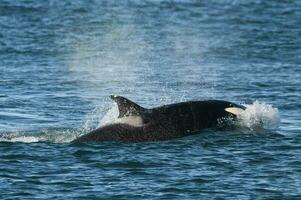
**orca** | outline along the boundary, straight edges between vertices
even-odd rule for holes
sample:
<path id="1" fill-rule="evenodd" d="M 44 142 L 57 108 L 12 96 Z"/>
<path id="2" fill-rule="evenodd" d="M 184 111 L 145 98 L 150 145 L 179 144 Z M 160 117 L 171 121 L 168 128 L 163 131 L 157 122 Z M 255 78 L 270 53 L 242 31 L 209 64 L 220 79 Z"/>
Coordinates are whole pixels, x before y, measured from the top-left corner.
<path id="1" fill-rule="evenodd" d="M 79 137 L 72 141 L 72 143 L 93 142 L 110 141 L 127 142 L 125 143 L 136 142 L 146 142 L 168 140 L 182 137 L 199 133 L 202 129 L 227 126 L 227 119 L 234 119 L 245 110 L 245 107 L 231 102 L 219 100 L 191 101 L 176 103 L 148 109 L 141 106 L 124 97 L 112 95 L 109 97 L 116 102 L 118 106 L 119 114 L 118 119 L 112 123 L 103 126 L 96 129 L 91 132 Z"/>

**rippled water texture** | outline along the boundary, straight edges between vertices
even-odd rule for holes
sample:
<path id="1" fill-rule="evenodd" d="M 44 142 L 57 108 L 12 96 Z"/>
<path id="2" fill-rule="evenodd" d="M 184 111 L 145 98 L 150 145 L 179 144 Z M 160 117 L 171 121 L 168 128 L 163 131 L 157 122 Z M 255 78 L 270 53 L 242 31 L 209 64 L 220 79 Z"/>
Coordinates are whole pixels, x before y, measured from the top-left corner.
<path id="1" fill-rule="evenodd" d="M 172 1 L 155 0 L 151 1 L 106 1 L 80 0 L 60 1 L 0 0 L 0 199 L 177 199 L 301 199 L 301 119 L 300 114 L 301 86 L 301 1 L 252 0 Z M 204 130 L 197 135 L 164 142 L 130 144 L 108 143 L 75 145 L 68 143 L 78 136 L 113 119 L 116 109 L 108 97 L 112 94 L 123 95 L 147 108 L 187 100 L 222 99 L 247 105 L 247 113 L 241 117 L 237 129 L 224 131 L 214 130 Z"/>

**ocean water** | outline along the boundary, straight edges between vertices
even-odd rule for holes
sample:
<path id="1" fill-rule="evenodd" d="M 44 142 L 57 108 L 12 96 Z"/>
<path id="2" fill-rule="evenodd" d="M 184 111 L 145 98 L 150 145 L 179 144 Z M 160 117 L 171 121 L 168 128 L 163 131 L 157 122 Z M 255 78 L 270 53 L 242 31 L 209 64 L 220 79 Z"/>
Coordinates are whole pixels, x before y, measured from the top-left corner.
<path id="1" fill-rule="evenodd" d="M 301 22 L 301 1 L 228 0 L 176 1 L 159 0 L 147 1 L 131 0 L 124 1 L 68 0 L 64 1 L 56 0 L 39 1 L 27 0 L 0 0 L 0 199 L 301 199 Z M 221 99 L 247 105 L 247 112 L 240 118 L 236 129 L 223 131 L 213 129 L 200 131 L 198 135 L 161 142 L 127 144 L 106 142 L 97 144 L 70 145 L 71 140 L 105 123 L 112 121 L 117 114 L 116 107 L 108 97 L 112 94 L 125 96 L 145 107 L 151 107 L 188 100 Z"/>

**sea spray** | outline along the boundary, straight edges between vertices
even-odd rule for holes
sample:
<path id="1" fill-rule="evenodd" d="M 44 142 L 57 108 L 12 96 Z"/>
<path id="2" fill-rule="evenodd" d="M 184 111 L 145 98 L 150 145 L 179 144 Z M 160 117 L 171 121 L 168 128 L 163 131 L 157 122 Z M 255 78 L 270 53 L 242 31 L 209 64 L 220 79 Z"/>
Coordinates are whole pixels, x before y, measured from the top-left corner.
<path id="1" fill-rule="evenodd" d="M 112 123 L 118 118 L 119 110 L 118 112 L 118 107 L 116 103 L 112 103 L 111 107 L 110 108 L 104 116 L 100 119 L 98 123 L 98 127 L 111 123 Z"/>
<path id="2" fill-rule="evenodd" d="M 278 127 L 280 122 L 279 112 L 278 109 L 264 102 L 261 102 L 256 100 L 256 101 L 249 105 L 244 105 L 246 106 L 246 110 L 239 115 L 238 118 L 238 125 L 243 128 L 247 128 L 251 130 L 266 129 L 274 129 Z"/>

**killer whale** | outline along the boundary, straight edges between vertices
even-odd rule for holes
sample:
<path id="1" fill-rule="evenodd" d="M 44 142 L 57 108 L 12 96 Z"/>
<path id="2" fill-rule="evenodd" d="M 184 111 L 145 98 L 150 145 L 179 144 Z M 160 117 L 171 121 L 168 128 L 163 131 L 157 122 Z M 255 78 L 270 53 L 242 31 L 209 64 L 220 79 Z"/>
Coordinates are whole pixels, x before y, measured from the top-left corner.
<path id="1" fill-rule="evenodd" d="M 173 139 L 182 137 L 198 133 L 202 129 L 220 126 L 223 126 L 223 120 L 230 118 L 235 119 L 237 115 L 244 111 L 246 107 L 231 102 L 219 100 L 195 101 L 191 101 L 176 103 L 148 109 L 141 106 L 124 97 L 111 95 L 111 99 L 117 103 L 119 112 L 118 118 L 115 122 L 98 128 L 89 133 L 79 137 L 72 141 L 72 143 L 109 141 L 130 142 L 138 142 L 157 141 Z"/>

